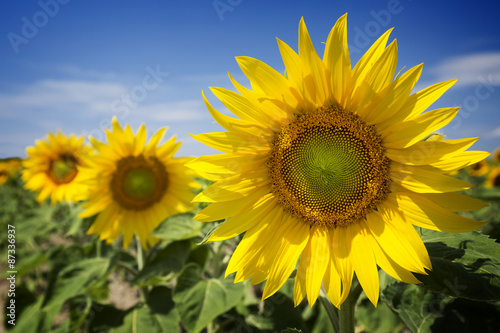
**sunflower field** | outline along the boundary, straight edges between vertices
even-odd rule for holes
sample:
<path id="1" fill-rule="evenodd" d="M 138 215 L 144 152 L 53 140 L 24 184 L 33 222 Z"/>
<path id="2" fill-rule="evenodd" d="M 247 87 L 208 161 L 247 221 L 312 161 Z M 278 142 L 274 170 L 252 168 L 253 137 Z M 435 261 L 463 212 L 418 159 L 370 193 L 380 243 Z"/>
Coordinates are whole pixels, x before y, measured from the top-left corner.
<path id="1" fill-rule="evenodd" d="M 4 333 L 58 332 L 167 332 L 210 333 L 233 332 L 497 332 L 500 325 L 500 149 L 493 154 L 469 149 L 478 138 L 448 140 L 438 131 L 455 117 L 459 108 L 426 109 L 456 82 L 451 79 L 411 93 L 423 70 L 421 65 L 396 74 L 397 41 L 387 44 L 391 30 L 384 33 L 352 68 L 348 50 L 345 14 L 337 21 L 326 41 L 324 55 L 320 57 L 314 48 L 303 20 L 299 23 L 298 53 L 284 42 L 277 40 L 287 73 L 282 74 L 257 59 L 239 56 L 236 60 L 251 84 L 251 90 L 230 77 L 237 92 L 217 87 L 210 89 L 235 117 L 216 111 L 203 95 L 208 111 L 225 131 L 192 135 L 195 139 L 222 153 L 197 157 L 177 157 L 181 143 L 164 128 L 148 135 L 145 124 L 135 130 L 114 118 L 103 142 L 57 131 L 26 148 L 26 157 L 0 160 L 0 247 L 2 251 L 0 292 Z"/>

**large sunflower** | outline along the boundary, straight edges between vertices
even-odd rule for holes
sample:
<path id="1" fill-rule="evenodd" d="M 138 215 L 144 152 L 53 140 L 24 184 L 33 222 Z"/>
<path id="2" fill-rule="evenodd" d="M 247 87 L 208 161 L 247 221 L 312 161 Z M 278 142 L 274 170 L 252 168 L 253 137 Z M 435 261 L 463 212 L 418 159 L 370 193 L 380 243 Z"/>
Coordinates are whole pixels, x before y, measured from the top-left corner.
<path id="1" fill-rule="evenodd" d="M 484 203 L 454 192 L 469 188 L 469 184 L 446 174 L 481 160 L 488 154 L 483 152 L 465 152 L 478 138 L 441 141 L 422 141 L 431 133 L 449 123 L 458 112 L 458 108 L 444 108 L 422 113 L 456 81 L 438 83 L 413 94 L 411 92 L 421 73 L 421 64 L 396 77 L 397 45 L 395 40 L 386 47 L 390 30 L 382 35 L 352 69 L 347 43 L 345 14 L 337 22 L 327 38 L 323 60 L 316 53 L 303 20 L 300 20 L 298 54 L 282 41 L 277 40 L 287 73 L 283 75 L 261 61 L 247 57 L 238 57 L 237 62 L 250 81 L 252 89 L 248 89 L 231 79 L 239 93 L 220 88 L 211 88 L 213 92 L 237 118 L 227 116 L 215 110 L 204 97 L 208 109 L 217 122 L 228 131 L 193 135 L 195 139 L 225 153 L 200 157 L 187 165 L 216 182 L 197 196 L 194 202 L 212 202 L 194 218 L 206 222 L 229 218 L 210 236 L 209 241 L 225 240 L 245 232 L 227 267 L 226 274 L 236 272 L 235 283 L 252 277 L 253 285 L 267 280 L 263 294 L 266 299 L 280 288 L 298 265 L 295 279 L 294 298 L 296 306 L 306 295 L 311 306 L 316 301 L 322 284 L 333 304 L 339 307 L 348 295 L 354 272 L 370 300 L 376 305 L 379 296 L 378 266 L 395 278 L 408 283 L 420 283 L 411 272 L 424 273 L 431 265 L 426 249 L 414 226 L 449 232 L 462 232 L 476 229 L 484 224 L 451 213 L 481 208 Z"/>
<path id="2" fill-rule="evenodd" d="M 82 158 L 91 153 L 91 148 L 85 145 L 83 137 L 67 136 L 58 131 L 55 135 L 49 132 L 47 140 L 35 140 L 35 146 L 26 148 L 27 157 L 23 162 L 23 167 L 22 178 L 25 182 L 25 188 L 38 193 L 37 202 L 44 202 L 50 195 L 52 204 L 62 201 L 77 201 L 83 199 L 82 195 L 84 185 L 78 182 L 80 177 L 79 168 L 82 164 Z"/>
<path id="3" fill-rule="evenodd" d="M 123 131 L 117 120 L 113 118 L 111 131 L 106 130 L 108 145 L 92 138 L 91 142 L 97 153 L 85 160 L 88 166 L 82 169 L 82 181 L 88 186 L 87 201 L 82 206 L 85 210 L 79 217 L 89 217 L 99 213 L 95 221 L 89 229 L 87 234 L 99 234 L 101 239 L 110 243 L 123 233 L 123 247 L 127 247 L 136 232 L 143 247 L 155 240 L 149 235 L 163 220 L 172 215 L 189 211 L 194 194 L 193 190 L 199 186 L 191 177 L 193 172 L 184 165 L 190 158 L 174 158 L 173 156 L 181 144 L 173 137 L 165 143 L 158 145 L 167 128 L 161 129 L 153 135 L 148 144 L 146 144 L 146 130 L 144 124 L 140 127 L 135 136 L 128 124 Z"/>

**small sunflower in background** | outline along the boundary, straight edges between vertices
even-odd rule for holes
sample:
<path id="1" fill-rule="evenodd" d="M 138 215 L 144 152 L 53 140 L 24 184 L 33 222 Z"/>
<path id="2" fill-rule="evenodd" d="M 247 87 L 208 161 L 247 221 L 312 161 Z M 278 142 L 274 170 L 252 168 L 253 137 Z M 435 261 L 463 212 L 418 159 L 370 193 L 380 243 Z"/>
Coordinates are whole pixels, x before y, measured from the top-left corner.
<path id="1" fill-rule="evenodd" d="M 59 131 L 55 134 L 49 133 L 47 138 L 43 140 L 36 140 L 35 145 L 26 149 L 27 157 L 23 162 L 22 178 L 25 183 L 25 188 L 38 193 L 37 198 L 37 202 L 44 202 L 49 196 L 52 204 L 63 201 L 72 202 L 82 200 L 83 186 L 79 181 L 79 167 L 82 166 L 82 158 L 90 154 L 92 149 L 84 144 L 84 138 L 71 135 L 68 137 Z"/>
<path id="2" fill-rule="evenodd" d="M 455 107 L 426 111 L 456 80 L 438 83 L 411 95 L 422 70 L 422 64 L 396 75 L 398 53 L 396 40 L 386 46 L 391 29 L 383 34 L 352 68 L 347 42 L 346 14 L 337 21 L 326 41 L 323 59 L 316 53 L 303 19 L 299 25 L 298 54 L 282 41 L 277 40 L 286 70 L 285 76 L 259 60 L 248 57 L 237 57 L 238 64 L 251 83 L 250 90 L 230 77 L 239 93 L 218 87 L 211 90 L 236 117 L 229 117 L 215 110 L 204 97 L 209 112 L 226 131 L 193 135 L 195 139 L 224 153 L 199 157 L 187 165 L 215 182 L 196 197 L 194 202 L 211 202 L 194 219 L 207 222 L 229 218 L 210 236 L 209 241 L 221 241 L 245 233 L 227 266 L 226 275 L 236 272 L 235 283 L 252 278 L 252 285 L 266 281 L 263 293 L 264 299 L 277 292 L 297 267 L 294 286 L 294 301 L 297 306 L 306 296 L 311 306 L 316 302 L 322 285 L 334 305 L 340 307 L 349 293 L 354 273 L 369 299 L 376 305 L 379 297 L 378 266 L 394 278 L 409 283 L 420 283 L 411 272 L 424 274 L 432 268 L 428 253 L 414 226 L 448 232 L 464 232 L 480 228 L 484 223 L 459 216 L 452 212 L 475 210 L 485 206 L 482 202 L 454 192 L 469 188 L 471 184 L 447 175 L 455 170 L 484 159 L 488 152 L 466 151 L 478 138 L 422 141 L 427 137 L 450 122 L 459 110 Z"/>
<path id="3" fill-rule="evenodd" d="M 492 159 L 494 163 L 500 164 L 500 147 L 499 147 L 493 152 L 492 156 Z"/>
<path id="4" fill-rule="evenodd" d="M 478 177 L 485 175 L 489 170 L 489 166 L 486 160 L 482 160 L 468 166 L 466 169 L 467 171 L 471 176 Z"/>
<path id="5" fill-rule="evenodd" d="M 107 144 L 91 138 L 91 142 L 97 154 L 84 159 L 88 166 L 82 169 L 82 180 L 87 186 L 87 201 L 81 206 L 86 210 L 79 215 L 84 218 L 99 214 L 87 233 L 99 235 L 100 239 L 111 243 L 123 232 L 123 247 L 127 248 L 133 236 L 137 234 L 143 247 L 146 248 L 148 243 L 152 244 L 156 240 L 149 235 L 163 220 L 172 215 L 189 211 L 192 207 L 191 201 L 194 196 L 193 190 L 199 187 L 192 177 L 194 173 L 183 165 L 191 159 L 172 157 L 182 144 L 174 137 L 162 144 L 158 144 L 164 135 L 166 128 L 159 129 L 146 145 L 146 127 L 142 125 L 135 135 L 128 124 L 123 130 L 116 118 L 113 118 L 111 131 L 106 129 Z"/>
<path id="6" fill-rule="evenodd" d="M 498 188 L 500 187 L 500 167 L 496 167 L 491 170 L 485 183 L 485 184 L 487 187 Z"/>
<path id="7" fill-rule="evenodd" d="M 22 160 L 19 158 L 8 158 L 6 159 L 1 159 L 0 162 L 0 185 L 4 184 L 9 178 L 15 178 L 21 170 L 22 166 Z"/>

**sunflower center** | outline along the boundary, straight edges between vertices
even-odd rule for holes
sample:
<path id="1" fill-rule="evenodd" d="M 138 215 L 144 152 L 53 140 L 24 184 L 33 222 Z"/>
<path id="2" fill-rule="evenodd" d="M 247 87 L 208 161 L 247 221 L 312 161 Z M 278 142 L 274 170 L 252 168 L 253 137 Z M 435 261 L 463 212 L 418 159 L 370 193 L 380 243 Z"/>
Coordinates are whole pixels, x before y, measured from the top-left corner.
<path id="1" fill-rule="evenodd" d="M 78 161 L 76 157 L 71 154 L 64 154 L 66 155 L 61 155 L 56 159 L 51 161 L 47 173 L 50 178 L 57 184 L 63 184 L 71 182 L 76 176 L 78 172 L 77 169 Z"/>
<path id="2" fill-rule="evenodd" d="M 493 182 L 492 182 L 494 187 L 500 187 L 500 173 L 498 174 L 493 178 Z"/>
<path id="3" fill-rule="evenodd" d="M 358 116 L 335 106 L 317 109 L 314 113 L 298 115 L 296 120 L 286 126 L 274 138 L 269 160 L 269 171 L 272 182 L 272 190 L 284 208 L 310 224 L 323 225 L 333 228 L 355 222 L 363 217 L 385 198 L 389 190 L 389 160 L 385 156 L 381 140 L 372 127 L 363 122 Z"/>
<path id="4" fill-rule="evenodd" d="M 131 156 L 123 158 L 117 162 L 117 168 L 113 175 L 110 183 L 110 187 L 114 198 L 123 208 L 135 210 L 143 210 L 160 201 L 166 191 L 168 184 L 168 176 L 164 165 L 155 157 L 147 158 L 140 156 Z"/>

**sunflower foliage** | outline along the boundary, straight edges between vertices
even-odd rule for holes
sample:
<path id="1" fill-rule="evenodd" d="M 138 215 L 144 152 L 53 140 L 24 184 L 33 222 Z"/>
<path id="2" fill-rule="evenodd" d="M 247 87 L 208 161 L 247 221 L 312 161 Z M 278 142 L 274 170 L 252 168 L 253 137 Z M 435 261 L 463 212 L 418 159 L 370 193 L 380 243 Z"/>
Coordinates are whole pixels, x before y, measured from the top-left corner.
<path id="1" fill-rule="evenodd" d="M 383 34 L 352 69 L 347 45 L 346 14 L 337 21 L 326 42 L 323 60 L 315 51 L 303 19 L 299 25 L 299 54 L 278 40 L 286 70 L 286 77 L 259 60 L 244 56 L 236 59 L 254 89 L 247 89 L 230 77 L 239 93 L 220 88 L 211 90 L 236 117 L 229 117 L 214 109 L 203 94 L 209 113 L 228 131 L 193 135 L 198 140 L 225 153 L 191 158 L 173 158 L 180 146 L 175 136 L 160 144 L 167 128 L 160 129 L 147 140 L 145 124 L 135 132 L 113 118 L 111 129 L 106 129 L 106 143 L 90 138 L 92 147 L 82 144 L 85 140 L 57 132 L 29 147 L 20 177 L 18 158 L 0 162 L 0 215 L 2 262 L 1 299 L 6 331 L 16 333 L 47 332 L 177 332 L 181 333 L 254 332 L 344 332 L 496 332 L 500 324 L 500 152 L 485 160 L 488 152 L 466 151 L 478 138 L 445 140 L 434 132 L 452 121 L 459 108 L 424 111 L 456 81 L 441 82 L 409 96 L 422 70 L 421 64 L 397 76 L 397 42 L 386 45 L 391 30 Z M 420 161 L 413 154 L 428 151 L 432 151 Z M 349 325 L 355 309 L 355 329 Z"/>
<path id="2" fill-rule="evenodd" d="M 165 220 L 152 233 L 162 241 L 144 251 L 144 267 L 138 270 L 136 240 L 125 250 L 119 239 L 108 245 L 85 233 L 93 222 L 93 218 L 79 219 L 80 204 L 37 202 L 34 193 L 24 189 L 22 180 L 15 177 L 0 187 L 0 222 L 5 231 L 10 224 L 16 227 L 15 254 L 16 285 L 15 290 L 15 327 L 8 323 L 9 317 L 4 317 L 3 324 L 9 332 L 304 332 L 333 332 L 327 313 L 318 301 L 311 309 L 305 300 L 295 308 L 293 301 L 293 275 L 277 293 L 262 301 L 263 285 L 252 286 L 248 281 L 233 283 L 234 273 L 224 279 L 224 272 L 230 257 L 240 239 L 231 239 L 224 242 L 202 242 L 218 223 L 201 223 L 193 220 L 194 212 L 175 215 Z M 361 294 L 356 307 L 357 329 L 367 332 L 401 332 L 408 328 L 411 332 L 439 332 L 446 329 L 461 332 L 474 328 L 482 332 L 492 331 L 499 325 L 500 303 L 500 217 L 499 210 L 500 190 L 485 186 L 488 175 L 472 176 L 464 169 L 456 176 L 477 184 L 470 195 L 487 201 L 490 206 L 468 214 L 475 218 L 489 220 L 481 231 L 453 234 L 418 229 L 431 258 L 433 269 L 428 275 L 415 275 L 423 283 L 418 285 L 406 284 L 395 280 L 380 270 L 381 301 L 376 309 L 365 295 Z M 2 281 L 8 277 L 5 259 L 2 265 Z M 5 236 L 1 241 L 2 253 L 6 253 L 8 242 Z M 206 179 L 197 179 L 204 189 L 211 183 Z M 4 290 L 2 294 L 3 302 L 10 300 Z"/>

